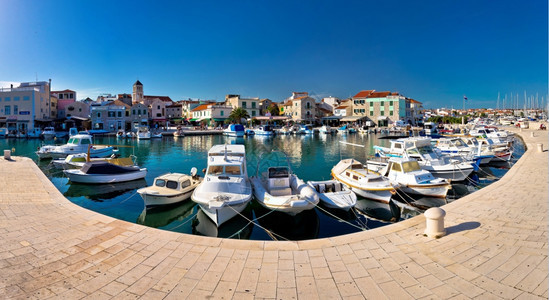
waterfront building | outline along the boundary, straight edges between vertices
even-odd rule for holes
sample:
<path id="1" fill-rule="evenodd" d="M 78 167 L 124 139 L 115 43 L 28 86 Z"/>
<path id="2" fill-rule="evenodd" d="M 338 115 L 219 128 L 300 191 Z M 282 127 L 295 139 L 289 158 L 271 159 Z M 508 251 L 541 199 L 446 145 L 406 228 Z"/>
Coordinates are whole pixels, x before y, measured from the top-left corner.
<path id="1" fill-rule="evenodd" d="M 126 120 L 125 131 L 132 131 L 136 132 L 141 125 L 147 126 L 149 122 L 149 108 L 145 105 L 141 103 L 134 103 L 126 112 Z"/>
<path id="2" fill-rule="evenodd" d="M 118 94 L 117 96 L 117 100 L 121 101 L 126 104 L 130 106 L 134 103 L 133 102 L 132 95 L 125 93 L 121 94 Z"/>
<path id="3" fill-rule="evenodd" d="M 106 130 L 111 132 L 115 132 L 121 129 L 125 129 L 126 117 L 126 110 L 129 109 L 129 106 L 121 101 L 115 100 L 116 101 L 111 101 L 93 104 L 90 108 L 91 121 L 92 129 L 99 130 Z"/>
<path id="4" fill-rule="evenodd" d="M 380 126 L 387 126 L 397 121 L 403 121 L 406 123 L 412 122 L 410 99 L 405 97 L 397 92 L 387 92 L 389 91 L 377 92 L 374 90 L 365 90 L 356 94 L 352 99 L 352 115 L 355 121 L 362 120 L 360 121 L 368 120 L 373 122 Z"/>
<path id="5" fill-rule="evenodd" d="M 172 104 L 170 103 L 172 102 L 167 102 L 158 98 L 150 102 L 149 106 L 151 118 L 151 124 L 154 126 L 166 126 L 167 117 L 166 112 L 166 107 Z M 147 102 L 147 100 L 144 101 Z"/>
<path id="6" fill-rule="evenodd" d="M 0 127 L 7 127 L 9 131 L 14 132 L 26 133 L 40 127 L 41 123 L 45 125 L 53 120 L 50 117 L 51 113 L 50 98 L 50 82 L 40 81 L 42 82 L 22 82 L 18 87 L 0 88 Z"/>
<path id="7" fill-rule="evenodd" d="M 171 122 L 180 121 L 184 118 L 183 117 L 182 104 L 178 103 L 177 103 L 170 105 L 166 106 L 166 108 L 167 120 Z"/>
<path id="8" fill-rule="evenodd" d="M 88 119 L 90 114 L 90 105 L 87 104 L 81 101 L 75 101 L 65 107 L 66 115 L 67 118 L 72 117 L 84 118 Z"/>
<path id="9" fill-rule="evenodd" d="M 352 116 L 351 109 L 352 111 L 352 107 L 351 100 L 345 100 L 341 102 L 340 105 L 334 108 L 334 115 L 335 117 L 339 117 L 340 119 L 341 120 L 346 117 L 350 117 Z"/>
<path id="10" fill-rule="evenodd" d="M 315 98 L 309 97 L 307 92 L 293 92 L 291 97 L 286 100 L 284 104 L 284 115 L 292 119 L 293 121 L 297 122 L 314 123 L 316 114 L 316 109 Z"/>
<path id="11" fill-rule="evenodd" d="M 339 106 L 342 101 L 339 98 L 330 96 L 331 97 L 326 97 L 322 99 L 320 105 L 318 106 L 329 110 L 333 113 L 332 114 L 334 113 L 334 109 Z"/>
<path id="12" fill-rule="evenodd" d="M 265 116 L 267 112 L 267 108 L 269 108 L 273 103 L 273 101 L 267 98 L 266 98 L 259 100 L 259 115 L 264 116 Z"/>
<path id="13" fill-rule="evenodd" d="M 104 93 L 106 94 L 101 94 L 97 97 L 96 102 L 100 103 L 105 102 L 114 101 L 118 99 L 117 96 L 113 95 L 109 93 Z"/>
<path id="14" fill-rule="evenodd" d="M 177 102 L 177 103 L 181 105 L 182 113 L 182 118 L 188 120 L 192 119 L 192 110 L 199 106 L 201 101 L 197 100 L 193 100 L 189 99 L 187 100 L 181 100 Z"/>
<path id="15" fill-rule="evenodd" d="M 224 122 L 230 115 L 234 107 L 228 105 L 222 104 L 202 104 L 192 110 L 192 119 L 189 121 L 203 122 L 201 121 L 205 120 L 209 126 L 215 126 L 222 125 Z"/>
<path id="16" fill-rule="evenodd" d="M 57 105 L 57 115 L 53 117 L 55 118 L 56 117 L 60 119 L 62 119 L 66 118 L 66 107 L 71 104 L 75 102 L 77 98 L 76 99 L 77 94 L 75 91 L 67 89 L 64 90 L 60 91 L 51 91 L 51 95 L 53 95 L 58 98 Z"/>
<path id="17" fill-rule="evenodd" d="M 58 107 L 58 99 L 55 95 L 51 94 L 50 95 L 50 118 L 53 119 L 57 118 L 58 114 L 57 105 Z"/>
<path id="18" fill-rule="evenodd" d="M 254 98 L 243 98 L 239 95 L 234 95 L 230 94 L 225 96 L 225 105 L 230 106 L 234 109 L 235 108 L 241 108 L 246 109 L 250 118 L 252 118 L 260 115 L 259 104 L 260 99 L 258 97 Z"/>

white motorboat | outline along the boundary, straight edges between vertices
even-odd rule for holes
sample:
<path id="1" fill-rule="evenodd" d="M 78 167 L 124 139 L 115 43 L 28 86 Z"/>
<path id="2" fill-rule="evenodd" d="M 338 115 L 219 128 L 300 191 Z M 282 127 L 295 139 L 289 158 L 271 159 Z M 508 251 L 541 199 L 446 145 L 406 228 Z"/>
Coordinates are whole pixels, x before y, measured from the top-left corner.
<path id="1" fill-rule="evenodd" d="M 158 133 L 151 133 L 151 138 L 162 138 L 163 136 L 161 132 L 156 132 Z"/>
<path id="2" fill-rule="evenodd" d="M 72 136 L 67 143 L 68 144 L 55 146 L 56 145 L 50 145 L 42 146 L 36 153 L 40 159 L 63 158 L 71 154 L 86 153 L 89 151 L 91 157 L 108 157 L 112 155 L 115 151 L 114 147 L 110 146 L 92 145 L 92 136 L 88 134 L 77 134 L 79 135 Z"/>
<path id="3" fill-rule="evenodd" d="M 273 136 L 274 135 L 274 131 L 272 126 L 270 125 L 262 125 L 254 129 L 255 135 Z"/>
<path id="4" fill-rule="evenodd" d="M 384 158 L 397 157 L 408 157 L 415 158 L 418 162 L 421 168 L 430 172 L 435 177 L 450 179 L 453 181 L 460 181 L 464 180 L 474 171 L 479 167 L 471 162 L 465 162 L 442 155 L 434 151 L 430 138 L 420 137 L 413 137 L 394 140 L 391 140 L 391 147 L 389 148 L 378 146 L 373 146 L 377 156 Z"/>
<path id="5" fill-rule="evenodd" d="M 387 178 L 378 174 L 371 172 L 365 168 L 361 162 L 353 159 L 342 159 L 337 165 L 332 168 L 332 176 L 338 181 L 348 186 L 357 194 L 365 198 L 388 204 L 392 196 L 395 192 L 395 188 Z"/>
<path id="6" fill-rule="evenodd" d="M 137 139 L 142 140 L 146 140 L 151 139 L 151 132 L 150 132 L 148 127 L 144 126 L 142 126 L 138 128 L 137 135 Z"/>
<path id="7" fill-rule="evenodd" d="M 325 181 L 308 181 L 307 183 L 315 189 L 319 195 L 319 199 L 325 206 L 330 208 L 341 209 L 347 211 L 356 205 L 357 199 L 356 194 L 347 186 L 343 184 L 336 180 L 329 180 Z"/>
<path id="8" fill-rule="evenodd" d="M 52 139 L 56 137 L 56 133 L 54 127 L 45 127 L 41 134 L 44 139 Z"/>
<path id="9" fill-rule="evenodd" d="M 334 131 L 329 125 L 323 125 L 319 130 L 320 133 L 325 134 L 331 134 L 335 133 L 335 129 Z"/>
<path id="10" fill-rule="evenodd" d="M 277 133 L 277 134 L 282 135 L 288 135 L 292 133 L 291 127 L 287 126 L 284 126 L 278 130 Z"/>
<path id="11" fill-rule="evenodd" d="M 73 182 L 95 184 L 122 182 L 135 180 L 144 178 L 147 173 L 147 169 L 136 166 L 121 166 L 110 163 L 106 161 L 91 161 L 85 163 L 81 169 L 71 169 L 63 171 L 70 181 Z"/>
<path id="12" fill-rule="evenodd" d="M 460 137 L 450 137 L 448 138 L 441 138 L 436 140 L 436 148 L 440 150 L 444 154 L 448 155 L 451 157 L 457 157 L 462 159 L 471 160 L 480 160 L 481 165 L 489 163 L 495 155 L 482 154 L 479 145 L 468 144 Z"/>
<path id="13" fill-rule="evenodd" d="M 122 129 L 121 129 L 117 131 L 116 136 L 119 139 L 126 138 L 126 132 Z"/>
<path id="14" fill-rule="evenodd" d="M 436 178 L 428 171 L 421 169 L 417 161 L 412 158 L 401 158 L 391 157 L 388 162 L 366 161 L 366 167 L 371 171 L 373 171 L 388 178 L 399 186 L 398 190 L 402 191 L 406 194 L 412 194 L 431 197 L 446 197 L 447 192 L 451 187 L 449 180 L 441 178 Z"/>
<path id="15" fill-rule="evenodd" d="M 192 167 L 190 175 L 179 173 L 169 173 L 156 177 L 152 186 L 142 188 L 136 191 L 140 194 L 144 201 L 146 209 L 158 206 L 174 204 L 189 199 L 195 188 L 200 184 L 202 180 L 197 174 L 197 169 Z"/>
<path id="16" fill-rule="evenodd" d="M 240 124 L 230 124 L 227 128 L 223 130 L 223 134 L 230 137 L 244 137 L 245 131 L 244 126 Z"/>
<path id="17" fill-rule="evenodd" d="M 313 134 L 314 132 L 313 126 L 309 124 L 301 124 L 296 134 Z"/>
<path id="18" fill-rule="evenodd" d="M 191 197 L 218 227 L 244 210 L 252 198 L 252 189 L 248 178 L 247 171 L 244 145 L 214 145 L 208 152 L 208 167 L 203 181 L 194 191 Z"/>
<path id="19" fill-rule="evenodd" d="M 176 130 L 173 134 L 173 136 L 177 138 L 178 137 L 183 137 L 184 135 L 183 128 L 180 126 L 178 126 Z"/>
<path id="20" fill-rule="evenodd" d="M 319 202 L 319 197 L 315 190 L 291 172 L 289 166 L 269 166 L 266 172 L 261 172 L 259 164 L 262 164 L 265 159 L 264 157 L 258 164 L 256 176 L 251 177 L 251 181 L 256 199 L 261 205 L 268 209 L 283 212 L 293 216 L 305 210 L 313 209 Z"/>

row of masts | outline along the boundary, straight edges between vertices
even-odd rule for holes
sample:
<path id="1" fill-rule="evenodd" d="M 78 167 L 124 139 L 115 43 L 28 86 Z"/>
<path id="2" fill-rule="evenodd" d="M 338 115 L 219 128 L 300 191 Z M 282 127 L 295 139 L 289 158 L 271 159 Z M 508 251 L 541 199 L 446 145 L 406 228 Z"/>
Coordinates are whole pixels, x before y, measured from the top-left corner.
<path id="1" fill-rule="evenodd" d="M 519 97 L 519 93 L 515 93 L 511 92 L 509 99 L 507 94 L 505 94 L 502 100 L 499 91 L 498 94 L 496 109 L 531 110 L 542 110 L 546 111 L 548 103 L 546 103 L 546 100 L 549 99 L 549 95 L 543 96 L 540 97 L 538 92 L 537 94 L 528 96 L 525 90 L 523 97 Z"/>

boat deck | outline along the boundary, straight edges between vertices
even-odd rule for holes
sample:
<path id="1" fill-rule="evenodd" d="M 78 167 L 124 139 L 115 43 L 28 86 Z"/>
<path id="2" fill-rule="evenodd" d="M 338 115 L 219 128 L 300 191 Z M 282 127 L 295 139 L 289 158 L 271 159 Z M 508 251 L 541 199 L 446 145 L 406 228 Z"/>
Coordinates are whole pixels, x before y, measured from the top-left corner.
<path id="1" fill-rule="evenodd" d="M 548 298 L 548 153 L 536 150 L 538 142 L 548 149 L 547 131 L 523 130 L 521 134 L 529 149 L 516 165 L 499 181 L 477 192 L 445 206 L 447 235 L 438 239 L 424 238 L 425 220 L 422 216 L 372 230 L 331 238 L 295 242 L 246 241 L 212 238 L 164 231 L 118 220 L 88 210 L 67 201 L 30 158 L 15 157 L 10 161 L 0 159 L 0 298 L 58 298 L 63 299 L 94 298 L 107 299 L 144 298 L 148 299 L 221 298 L 317 299 L 366 298 L 451 298 L 458 295 L 464 298 Z"/>

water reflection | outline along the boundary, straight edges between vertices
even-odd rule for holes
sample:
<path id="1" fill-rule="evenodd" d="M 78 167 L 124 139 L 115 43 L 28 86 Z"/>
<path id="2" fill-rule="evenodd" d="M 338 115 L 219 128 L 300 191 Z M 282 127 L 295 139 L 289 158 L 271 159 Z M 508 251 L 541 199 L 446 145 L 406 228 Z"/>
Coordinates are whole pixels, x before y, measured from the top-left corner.
<path id="1" fill-rule="evenodd" d="M 195 213 L 193 209 L 196 205 L 195 203 L 189 200 L 178 204 L 165 207 L 157 207 L 150 209 L 145 208 L 139 216 L 136 222 L 139 224 L 157 228 L 161 228 L 178 221 L 180 222 L 184 222 L 194 217 Z"/>
<path id="2" fill-rule="evenodd" d="M 254 207 L 254 211 L 256 215 L 256 219 L 262 227 L 268 230 L 267 233 L 273 240 L 301 240 L 314 239 L 318 237 L 319 229 L 319 219 L 315 209 L 307 210 L 300 213 L 295 216 L 291 216 L 285 213 L 270 210 L 266 209 L 257 203 Z"/>
<path id="3" fill-rule="evenodd" d="M 102 202 L 104 200 L 108 200 L 122 195 L 128 192 L 132 192 L 140 188 L 147 186 L 145 179 L 136 180 L 127 182 L 104 184 L 90 184 L 72 183 L 66 184 L 70 187 L 62 194 L 66 197 L 86 197 L 91 200 L 96 201 Z"/>
<path id="4" fill-rule="evenodd" d="M 358 199 L 355 208 L 357 212 L 366 216 L 373 219 L 386 222 L 395 222 L 401 220 L 401 210 L 399 206 L 394 203 L 394 199 L 389 201 L 389 205 L 375 201 L 373 201 L 366 199 Z"/>

